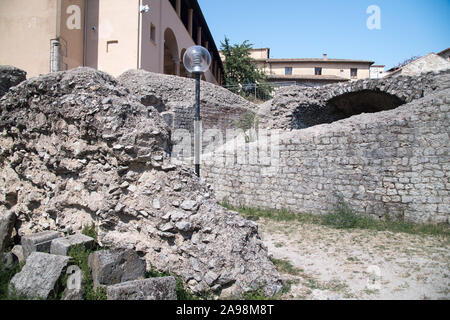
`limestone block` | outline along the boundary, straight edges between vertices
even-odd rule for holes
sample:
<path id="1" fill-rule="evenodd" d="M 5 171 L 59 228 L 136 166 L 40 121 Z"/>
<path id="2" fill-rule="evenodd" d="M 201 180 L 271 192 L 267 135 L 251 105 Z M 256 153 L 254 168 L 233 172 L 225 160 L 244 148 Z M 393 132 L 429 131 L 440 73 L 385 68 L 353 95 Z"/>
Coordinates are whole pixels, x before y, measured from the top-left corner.
<path id="1" fill-rule="evenodd" d="M 0 212 L 0 252 L 4 251 L 8 245 L 10 241 L 16 218 L 15 214 L 12 212 Z"/>
<path id="2" fill-rule="evenodd" d="M 12 278 L 9 287 L 9 293 L 24 297 L 31 299 L 46 299 L 53 290 L 57 281 L 58 281 L 69 261 L 69 257 L 53 255 L 40 252 L 32 252 L 27 259 L 26 263 L 22 270 Z"/>
<path id="3" fill-rule="evenodd" d="M 176 281 L 174 277 L 163 277 L 161 278 L 152 278 L 141 280 L 130 281 L 113 285 L 107 287 L 107 299 L 110 300 L 176 300 Z"/>
<path id="4" fill-rule="evenodd" d="M 51 242 L 55 239 L 60 237 L 59 233 L 55 231 L 45 231 L 38 233 L 32 234 L 25 236 L 23 236 L 21 242 L 25 259 L 33 252 L 50 252 Z"/>
<path id="5" fill-rule="evenodd" d="M 54 239 L 51 243 L 50 250 L 50 254 L 61 255 L 68 255 L 69 250 L 73 247 L 79 245 L 84 245 L 85 248 L 88 249 L 93 247 L 95 242 L 93 238 L 82 234 L 76 234 L 67 237 Z"/>
<path id="6" fill-rule="evenodd" d="M 140 258 L 134 250 L 128 249 L 115 249 L 111 250 L 104 250 L 91 253 L 88 259 L 89 267 L 91 268 L 94 284 L 94 288 L 97 288 L 102 285 L 112 285 L 128 281 L 141 279 L 145 277 L 146 266 L 146 262 Z"/>
<path id="7" fill-rule="evenodd" d="M 66 288 L 63 294 L 62 300 L 84 300 L 85 290 L 84 275 L 81 269 L 78 266 L 72 265 L 67 268 L 67 273 L 68 275 Z"/>
<path id="8" fill-rule="evenodd" d="M 19 263 L 21 263 L 25 261 L 24 253 L 23 248 L 21 245 L 16 245 L 12 248 L 11 253 L 14 254 L 17 258 Z"/>
<path id="9" fill-rule="evenodd" d="M 12 253 L 10 252 L 6 252 L 8 253 L 0 253 L 0 259 L 2 260 L 0 266 L 2 270 L 8 269 L 12 269 L 18 262 L 18 260 L 16 256 Z"/>

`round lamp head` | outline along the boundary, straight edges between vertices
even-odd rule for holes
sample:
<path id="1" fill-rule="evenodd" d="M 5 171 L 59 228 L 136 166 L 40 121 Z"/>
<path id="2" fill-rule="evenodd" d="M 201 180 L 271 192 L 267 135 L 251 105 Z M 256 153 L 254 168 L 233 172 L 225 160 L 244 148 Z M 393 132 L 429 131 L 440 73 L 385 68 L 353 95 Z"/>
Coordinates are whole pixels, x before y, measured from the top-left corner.
<path id="1" fill-rule="evenodd" d="M 191 73 L 204 73 L 210 67 L 211 63 L 211 57 L 209 51 L 205 48 L 201 46 L 193 46 L 188 48 L 184 55 L 183 60 L 184 65 L 187 71 Z"/>

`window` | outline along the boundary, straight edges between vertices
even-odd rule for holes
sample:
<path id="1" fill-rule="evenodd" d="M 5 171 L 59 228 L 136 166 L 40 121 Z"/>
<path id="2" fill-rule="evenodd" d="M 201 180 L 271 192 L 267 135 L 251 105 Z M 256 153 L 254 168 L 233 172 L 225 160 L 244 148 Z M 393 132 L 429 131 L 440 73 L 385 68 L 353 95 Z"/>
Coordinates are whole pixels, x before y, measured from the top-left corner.
<path id="1" fill-rule="evenodd" d="M 108 53 L 112 52 L 112 51 L 115 46 L 112 45 L 120 43 L 117 41 L 119 40 L 109 40 L 108 42 L 107 40 L 106 52 Z"/>
<path id="2" fill-rule="evenodd" d="M 155 43 L 156 43 L 156 27 L 152 24 L 151 23 L 150 30 L 150 40 Z"/>
<path id="3" fill-rule="evenodd" d="M 315 70 L 315 75 L 322 75 L 322 68 L 320 67 L 316 67 Z"/>
<path id="4" fill-rule="evenodd" d="M 353 79 L 357 79 L 357 68 L 351 68 L 350 74 L 351 72 L 351 78 Z"/>
<path id="5" fill-rule="evenodd" d="M 292 67 L 285 67 L 285 75 L 292 75 Z"/>

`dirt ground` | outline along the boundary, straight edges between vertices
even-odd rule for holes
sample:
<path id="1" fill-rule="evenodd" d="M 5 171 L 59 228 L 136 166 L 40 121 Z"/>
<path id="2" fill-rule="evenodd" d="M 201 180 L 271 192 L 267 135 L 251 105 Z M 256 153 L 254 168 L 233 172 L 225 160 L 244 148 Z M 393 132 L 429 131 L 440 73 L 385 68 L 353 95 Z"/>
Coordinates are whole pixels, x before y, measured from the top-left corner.
<path id="1" fill-rule="evenodd" d="M 313 224 L 302 224 L 298 222 L 282 222 L 260 219 L 258 222 L 261 236 L 273 258 L 288 261 L 295 268 L 281 273 L 283 277 L 291 282 L 291 290 L 283 295 L 282 299 L 330 299 L 334 300 L 339 299 L 446 299 L 450 299 L 450 240 L 442 237 L 357 229 L 340 230 Z"/>

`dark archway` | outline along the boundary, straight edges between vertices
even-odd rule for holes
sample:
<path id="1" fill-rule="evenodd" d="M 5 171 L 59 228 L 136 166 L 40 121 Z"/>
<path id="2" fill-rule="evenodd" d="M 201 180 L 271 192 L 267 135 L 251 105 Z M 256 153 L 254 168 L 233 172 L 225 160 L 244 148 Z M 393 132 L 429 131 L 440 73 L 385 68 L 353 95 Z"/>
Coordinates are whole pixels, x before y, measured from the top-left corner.
<path id="1" fill-rule="evenodd" d="M 331 99 L 327 102 L 334 105 L 348 117 L 363 113 L 373 113 L 381 111 L 394 109 L 406 102 L 393 95 L 380 91 L 364 90 L 355 92 L 344 94 Z"/>
<path id="2" fill-rule="evenodd" d="M 406 102 L 395 96 L 382 91 L 366 90 L 361 91 L 353 92 L 337 96 L 329 100 L 324 104 L 317 103 L 301 104 L 295 109 L 292 119 L 292 129 L 302 129 L 321 124 L 330 123 L 363 113 L 372 113 L 394 109 Z"/>
<path id="3" fill-rule="evenodd" d="M 179 75 L 180 61 L 178 54 L 178 46 L 176 38 L 174 32 L 169 28 L 167 28 L 164 33 L 164 74 L 175 75 Z"/>

